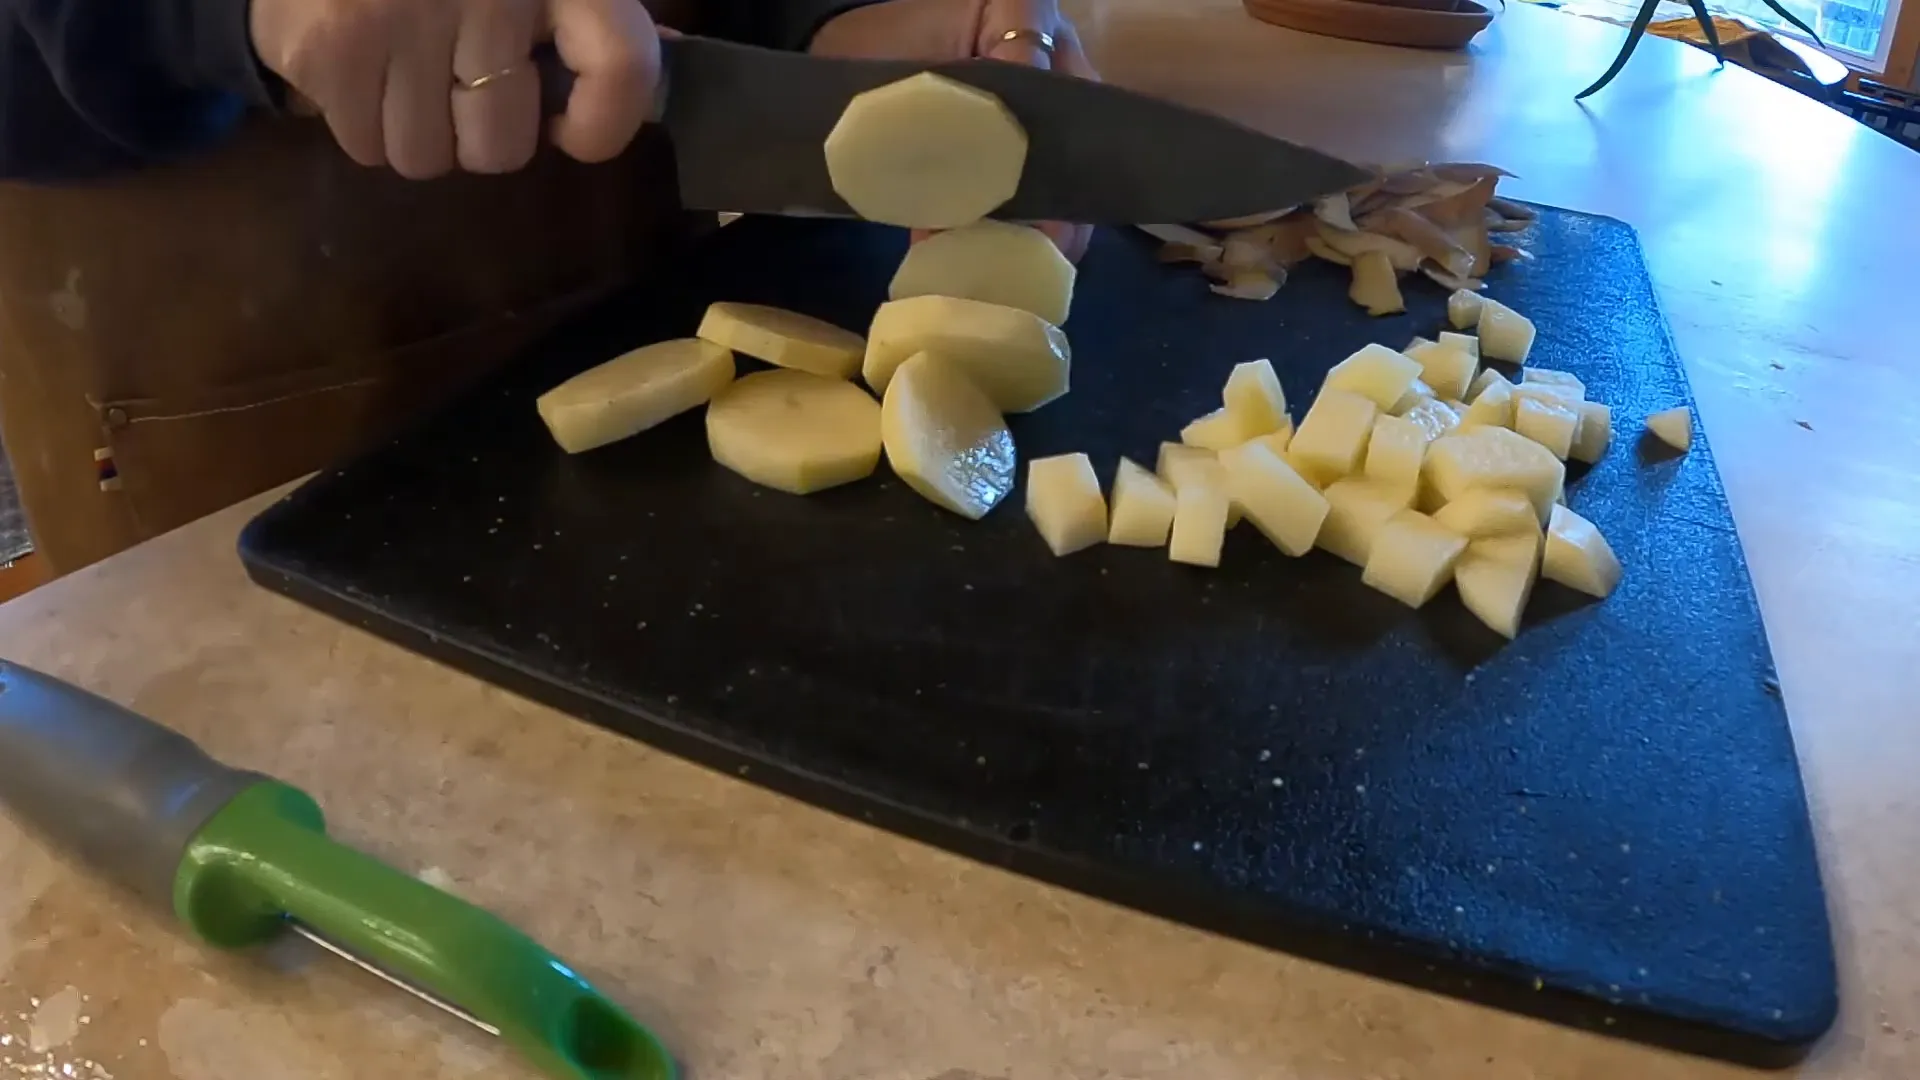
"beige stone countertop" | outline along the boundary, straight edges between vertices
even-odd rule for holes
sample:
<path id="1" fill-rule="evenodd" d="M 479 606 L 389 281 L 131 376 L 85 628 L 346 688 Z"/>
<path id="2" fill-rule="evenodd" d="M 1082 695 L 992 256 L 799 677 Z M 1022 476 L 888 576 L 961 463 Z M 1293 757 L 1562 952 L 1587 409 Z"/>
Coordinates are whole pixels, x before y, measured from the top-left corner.
<path id="1" fill-rule="evenodd" d="M 232 551 L 257 499 L 0 607 L 0 654 L 69 679 L 182 730 L 225 760 L 284 778 L 319 798 L 339 837 L 411 872 L 431 868 L 568 958 L 668 1040 L 696 1078 L 935 1080 L 1174 1077 L 1184 1080 L 1660 1080 L 1748 1076 L 1740 1069 L 1609 1040 L 1360 977 L 1111 907 L 851 823 L 595 729 L 399 650 L 248 585 Z M 1480 158 L 1516 171 L 1516 195 L 1627 219 L 1639 229 L 1724 476 L 1773 643 L 1807 778 L 1840 959 L 1844 1011 L 1837 1029 L 1792 1076 L 1920 1078 L 1920 716 L 1909 690 L 1920 651 L 1920 307 L 1920 157 L 1788 90 L 1666 41 L 1648 40 L 1617 83 L 1582 107 L 1570 99 L 1615 50 L 1621 31 L 1515 3 L 1465 55 L 1418 53 L 1316 39 L 1250 23 L 1232 0 L 1089 0 L 1076 6 L 1093 54 L 1110 77 L 1368 160 Z M 0 822 L 0 1080 L 68 1075 L 126 1080 L 321 1080 L 522 1076 L 524 1068 L 481 1036 L 331 963 L 221 955 L 71 869 Z"/>

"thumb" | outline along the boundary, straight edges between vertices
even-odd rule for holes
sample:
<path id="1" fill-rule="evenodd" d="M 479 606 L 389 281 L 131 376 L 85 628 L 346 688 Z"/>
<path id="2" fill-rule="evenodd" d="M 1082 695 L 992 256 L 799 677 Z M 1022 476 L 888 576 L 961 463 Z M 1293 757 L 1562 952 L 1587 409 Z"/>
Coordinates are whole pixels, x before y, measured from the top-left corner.
<path id="1" fill-rule="evenodd" d="M 645 8 L 635 0 L 548 0 L 548 18 L 554 45 L 564 65 L 576 75 L 564 112 L 551 123 L 551 140 L 564 152 L 580 161 L 601 162 L 620 155 L 652 112 L 661 69 L 659 34 Z"/>

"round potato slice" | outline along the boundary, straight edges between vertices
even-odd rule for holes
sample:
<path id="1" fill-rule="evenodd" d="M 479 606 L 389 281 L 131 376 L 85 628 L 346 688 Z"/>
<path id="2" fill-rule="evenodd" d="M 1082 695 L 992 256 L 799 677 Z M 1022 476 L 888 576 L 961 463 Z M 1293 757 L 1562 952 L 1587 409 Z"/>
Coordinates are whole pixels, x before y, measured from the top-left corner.
<path id="1" fill-rule="evenodd" d="M 641 347 L 573 377 L 537 398 L 537 411 L 559 445 L 569 453 L 579 453 L 624 439 L 708 401 L 735 378 L 734 354 L 722 347 L 696 338 L 670 340 Z"/>
<path id="2" fill-rule="evenodd" d="M 911 228 L 952 230 L 986 217 L 1016 193 L 1027 153 L 1027 135 L 1013 114 L 992 94 L 928 71 L 854 96 L 824 143 L 825 159 L 833 189 L 864 219 Z"/>
<path id="3" fill-rule="evenodd" d="M 937 505 L 973 520 L 984 516 L 1013 489 L 1015 473 L 1015 450 L 1010 431 L 990 399 L 968 379 L 960 365 L 925 351 L 906 360 L 893 374 L 882 404 L 881 431 L 889 464 L 909 487 Z"/>
<path id="4" fill-rule="evenodd" d="M 1063 331 L 1026 310 L 953 297 L 927 295 L 892 301 L 880 306 L 870 327 L 862 375 L 871 387 L 884 394 L 898 366 L 919 352 L 932 352 L 955 364 L 1005 413 L 1019 413 L 1034 410 L 1068 392 L 1072 351 Z"/>
<path id="5" fill-rule="evenodd" d="M 986 220 L 936 234 L 911 247 L 892 280 L 888 297 L 893 300 L 925 295 L 958 297 L 1025 310 L 1056 326 L 1067 321 L 1076 277 L 1075 268 L 1048 236 L 1029 226 Z"/>
<path id="6" fill-rule="evenodd" d="M 866 345 L 863 336 L 811 316 L 765 305 L 718 301 L 709 306 L 695 336 L 738 353 L 775 365 L 842 379 L 850 378 L 861 367 Z"/>
<path id="7" fill-rule="evenodd" d="M 716 461 L 749 480 L 774 489 L 804 495 L 861 479 L 873 472 L 881 452 L 880 405 L 851 382 L 805 371 L 774 369 L 739 378 L 709 404 L 706 419 L 710 451 Z"/>

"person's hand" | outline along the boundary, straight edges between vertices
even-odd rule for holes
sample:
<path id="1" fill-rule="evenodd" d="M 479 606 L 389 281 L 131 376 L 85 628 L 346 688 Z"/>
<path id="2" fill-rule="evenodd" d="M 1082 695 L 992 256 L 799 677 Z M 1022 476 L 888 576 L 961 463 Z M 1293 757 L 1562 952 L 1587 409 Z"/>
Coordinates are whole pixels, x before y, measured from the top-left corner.
<path id="1" fill-rule="evenodd" d="M 813 39 L 809 51 L 827 56 L 945 61 L 979 56 L 1024 64 L 1097 80 L 1098 74 L 1088 60 L 1074 25 L 1061 13 L 1057 0 L 887 0 L 847 11 L 824 24 Z M 1091 237 L 1091 226 L 1041 222 L 1036 226 L 1048 233 L 1068 256 L 1078 261 Z M 1055 47 L 1050 55 L 1027 35 L 1008 36 L 1010 31 L 1037 31 L 1052 37 Z"/>
<path id="2" fill-rule="evenodd" d="M 604 161 L 621 153 L 650 113 L 660 70 L 659 35 L 640 0 L 251 0 L 250 30 L 258 59 L 324 116 L 341 148 L 363 166 L 389 166 L 408 178 L 430 178 L 459 167 L 475 173 L 516 171 L 532 158 L 541 137 L 540 79 L 531 58 L 535 45 L 550 38 L 565 65 L 578 75 L 565 112 L 552 123 L 549 136 L 562 151 L 582 161 Z"/>

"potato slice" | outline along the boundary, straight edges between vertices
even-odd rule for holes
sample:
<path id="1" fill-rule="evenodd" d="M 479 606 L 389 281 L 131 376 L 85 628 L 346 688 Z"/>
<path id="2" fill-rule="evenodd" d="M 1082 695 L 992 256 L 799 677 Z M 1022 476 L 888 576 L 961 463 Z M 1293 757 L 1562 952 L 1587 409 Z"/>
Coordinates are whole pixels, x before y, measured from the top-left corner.
<path id="1" fill-rule="evenodd" d="M 1515 420 L 1514 386 L 1503 377 L 1494 372 L 1494 380 L 1476 397 L 1468 408 L 1463 422 L 1469 424 L 1505 428 L 1511 428 Z"/>
<path id="2" fill-rule="evenodd" d="M 833 188 L 860 217 L 897 226 L 925 229 L 954 229 L 984 218 L 1016 194 L 1027 154 L 1028 136 L 1012 113 L 993 94 L 931 72 L 924 72 L 853 96 L 824 143 L 826 165 Z"/>
<path id="3" fill-rule="evenodd" d="M 1476 489 L 1465 492 L 1458 498 L 1447 503 L 1432 515 L 1437 522 L 1472 541 L 1525 533 L 1537 535 L 1540 531 L 1538 515 L 1526 495 L 1518 491 L 1503 489 Z"/>
<path id="4" fill-rule="evenodd" d="M 1458 289 L 1448 297 L 1448 320 L 1456 330 L 1467 330 L 1477 328 L 1484 299 L 1479 293 L 1466 289 Z"/>
<path id="5" fill-rule="evenodd" d="M 1193 421 L 1181 430 L 1181 443 L 1218 452 L 1238 446 L 1266 432 L 1255 428 L 1248 424 L 1243 416 L 1237 415 L 1223 407 Z"/>
<path id="6" fill-rule="evenodd" d="M 1378 411 L 1373 401 L 1362 395 L 1329 387 L 1323 389 L 1303 420 L 1288 448 L 1289 463 L 1305 464 L 1315 478 L 1336 478 L 1358 472 Z"/>
<path id="7" fill-rule="evenodd" d="M 1683 454 L 1690 449 L 1692 430 L 1692 413 L 1690 408 L 1683 406 L 1651 415 L 1646 420 L 1646 428 L 1662 442 Z"/>
<path id="8" fill-rule="evenodd" d="M 1030 460 L 1026 491 L 1026 513 L 1055 557 L 1068 555 L 1099 543 L 1106 538 L 1108 522 L 1106 502 L 1087 453 L 1074 453 Z"/>
<path id="9" fill-rule="evenodd" d="M 1537 530 L 1533 532 L 1472 541 L 1454 568 L 1454 580 L 1464 606 L 1487 626 L 1510 640 L 1516 637 L 1524 611 L 1539 574 L 1542 537 Z"/>
<path id="10" fill-rule="evenodd" d="M 1366 309 L 1369 315 L 1377 317 L 1405 312 L 1405 302 L 1398 285 L 1397 273 L 1387 254 L 1377 251 L 1364 251 L 1353 257 L 1352 276 L 1348 297 L 1355 303 Z"/>
<path id="11" fill-rule="evenodd" d="M 1535 336 L 1535 326 L 1529 319 L 1496 300 L 1483 297 L 1478 322 L 1478 330 L 1482 359 L 1503 361 L 1523 365 L 1530 352 Z"/>
<path id="12" fill-rule="evenodd" d="M 913 355 L 930 350 L 960 367 L 988 396 L 1002 413 L 1029 412 L 1061 396 L 1068 390 L 1071 352 L 1066 336 L 1057 327 L 1028 311 L 979 301 L 943 296 L 918 296 L 881 304 L 870 329 L 862 376 L 875 391 L 884 394 L 896 368 Z"/>
<path id="13" fill-rule="evenodd" d="M 1569 456 L 1579 425 L 1579 414 L 1561 399 L 1529 396 L 1518 400 L 1515 407 L 1514 431 L 1539 443 L 1563 461 Z"/>
<path id="14" fill-rule="evenodd" d="M 718 301 L 709 306 L 695 336 L 733 351 L 778 366 L 843 379 L 850 378 L 859 370 L 867 344 L 863 337 L 820 319 L 787 310 L 763 305 Z"/>
<path id="15" fill-rule="evenodd" d="M 1430 438 L 1425 429 L 1412 421 L 1392 416 L 1378 416 L 1375 421 L 1364 460 L 1364 474 L 1367 478 L 1410 488 L 1418 483 L 1421 467 Z"/>
<path id="16" fill-rule="evenodd" d="M 1315 543 L 1317 547 L 1364 569 L 1368 563 L 1375 537 L 1389 519 L 1410 507 L 1415 493 L 1412 488 L 1349 476 L 1327 487 L 1323 493 L 1330 508 Z"/>
<path id="17" fill-rule="evenodd" d="M 1611 411 L 1609 406 L 1599 402 L 1584 401 L 1579 404 L 1579 425 L 1570 454 L 1573 459 L 1591 464 L 1596 463 L 1603 457 L 1611 441 Z"/>
<path id="18" fill-rule="evenodd" d="M 1264 358 L 1235 365 L 1222 392 L 1226 412 L 1236 417 L 1242 429 L 1254 431 L 1256 436 L 1275 432 L 1291 425 L 1284 390 L 1270 361 Z"/>
<path id="19" fill-rule="evenodd" d="M 1222 486 L 1211 483 L 1190 482 L 1176 488 L 1176 504 L 1169 544 L 1169 558 L 1173 561 L 1205 567 L 1217 567 L 1228 526 L 1229 498 Z"/>
<path id="20" fill-rule="evenodd" d="M 883 444 L 889 464 L 909 487 L 937 505 L 969 519 L 982 518 L 1013 489 L 1015 473 L 1015 451 L 1012 437 L 991 399 L 967 377 L 964 367 L 935 354 L 922 352 L 900 364 L 890 380 L 882 404 L 881 427 Z"/>
<path id="21" fill-rule="evenodd" d="M 1548 579 L 1599 598 L 1607 597 L 1617 585 L 1622 573 L 1621 565 L 1605 538 L 1591 522 L 1565 506 L 1554 505 L 1548 526 L 1542 574 Z"/>
<path id="22" fill-rule="evenodd" d="M 1476 354 L 1450 342 L 1437 342 L 1412 348 L 1405 354 L 1422 368 L 1421 380 L 1431 387 L 1435 396 L 1445 399 L 1465 400 L 1479 365 Z"/>
<path id="23" fill-rule="evenodd" d="M 1438 497 L 1449 502 L 1474 489 L 1507 488 L 1524 492 L 1532 504 L 1540 521 L 1545 521 L 1564 485 L 1565 465 L 1543 446 L 1512 431 L 1496 427 L 1479 427 L 1436 440 L 1429 448 L 1423 468 L 1423 479 Z"/>
<path id="24" fill-rule="evenodd" d="M 712 400 L 705 416 L 709 445 L 714 460 L 756 484 L 796 494 L 807 494 L 863 478 L 873 473 L 881 453 L 881 405 L 860 388 L 841 379 L 799 370 L 774 370 L 750 374 L 731 384 Z"/>
<path id="25" fill-rule="evenodd" d="M 1175 512 L 1175 492 L 1170 484 L 1129 459 L 1121 458 L 1111 491 L 1111 516 L 1107 536 L 1108 544 L 1138 547 L 1162 547 L 1167 545 Z"/>
<path id="26" fill-rule="evenodd" d="M 1391 409 L 1421 373 L 1420 365 L 1409 357 L 1383 345 L 1371 344 L 1353 353 L 1330 370 L 1323 383 L 1323 389 L 1347 391 L 1367 397 L 1380 409 Z"/>
<path id="27" fill-rule="evenodd" d="M 536 402 L 537 411 L 560 447 L 568 453 L 580 453 L 624 439 L 707 402 L 735 378 L 734 354 L 722 347 L 694 337 L 656 343 L 638 348 L 581 373 L 541 395 Z"/>
<path id="28" fill-rule="evenodd" d="M 1462 413 L 1451 403 L 1431 399 L 1422 402 L 1403 414 L 1403 418 L 1419 426 L 1429 442 L 1452 432 L 1462 425 Z"/>
<path id="29" fill-rule="evenodd" d="M 1414 608 L 1424 607 L 1452 578 L 1454 568 L 1468 546 L 1467 540 L 1417 511 L 1405 510 L 1393 516 L 1383 525 L 1374 538 L 1362 577 L 1364 583 Z"/>
<path id="30" fill-rule="evenodd" d="M 1056 327 L 1067 321 L 1076 279 L 1076 269 L 1047 235 L 1028 226 L 987 220 L 937 233 L 912 246 L 889 284 L 889 299 L 896 300 L 925 295 L 959 297 L 1028 311 Z"/>
<path id="31" fill-rule="evenodd" d="M 1220 461 L 1226 472 L 1230 499 L 1263 535 L 1289 556 L 1301 556 L 1311 550 L 1328 511 L 1327 499 L 1268 447 L 1255 441 L 1221 454 Z"/>

